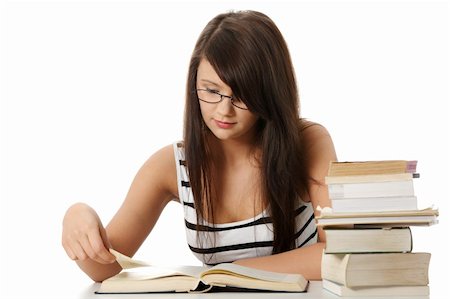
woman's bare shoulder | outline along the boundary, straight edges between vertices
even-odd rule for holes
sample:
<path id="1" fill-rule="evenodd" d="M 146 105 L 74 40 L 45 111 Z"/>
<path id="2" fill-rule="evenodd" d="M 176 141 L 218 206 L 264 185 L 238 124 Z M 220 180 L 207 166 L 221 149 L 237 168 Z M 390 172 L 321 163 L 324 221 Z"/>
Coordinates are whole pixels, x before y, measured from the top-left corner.
<path id="1" fill-rule="evenodd" d="M 178 198 L 177 179 L 176 163 L 174 153 L 174 146 L 172 143 L 161 148 L 152 154 L 144 164 L 142 167 L 143 173 L 150 173 L 153 178 L 157 178 L 158 183 L 160 187 L 166 189 L 166 191 L 171 193 L 174 197 Z"/>
<path id="2" fill-rule="evenodd" d="M 331 136 L 327 129 L 323 125 L 316 122 L 313 122 L 309 120 L 302 120 L 301 122 L 300 131 L 306 144 L 313 144 L 316 142 L 321 140 L 326 141 L 331 141 Z"/>
<path id="3" fill-rule="evenodd" d="M 306 157 L 310 175 L 317 179 L 321 180 L 328 170 L 329 161 L 336 161 L 337 157 L 333 141 L 329 132 L 323 125 L 309 121 L 302 129 L 302 138 L 304 146 L 304 152 Z"/>

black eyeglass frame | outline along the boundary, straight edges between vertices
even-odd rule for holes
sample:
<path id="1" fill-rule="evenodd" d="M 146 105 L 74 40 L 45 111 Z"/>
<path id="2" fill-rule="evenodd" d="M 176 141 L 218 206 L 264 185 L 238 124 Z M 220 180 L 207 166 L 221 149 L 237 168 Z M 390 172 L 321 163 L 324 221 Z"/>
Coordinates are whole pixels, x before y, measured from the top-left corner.
<path id="1" fill-rule="evenodd" d="M 217 104 L 223 101 L 224 98 L 226 98 L 230 99 L 231 103 L 233 106 L 242 110 L 249 110 L 248 108 L 244 108 L 237 106 L 234 102 L 235 99 L 237 99 L 233 96 L 224 95 L 216 91 L 207 89 L 196 89 L 195 92 L 197 95 L 197 97 L 200 101 L 212 104 Z M 201 99 L 198 95 L 198 91 L 205 91 L 211 93 L 216 94 L 220 96 L 220 100 L 215 102 L 207 101 L 203 99 Z"/>

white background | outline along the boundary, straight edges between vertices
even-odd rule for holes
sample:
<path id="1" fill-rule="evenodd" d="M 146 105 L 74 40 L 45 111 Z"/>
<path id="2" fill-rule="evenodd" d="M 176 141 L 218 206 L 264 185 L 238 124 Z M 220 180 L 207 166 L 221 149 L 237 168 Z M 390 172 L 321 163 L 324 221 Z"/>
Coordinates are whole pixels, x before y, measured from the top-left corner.
<path id="1" fill-rule="evenodd" d="M 65 210 L 74 202 L 85 201 L 96 209 L 106 224 L 121 203 L 136 172 L 144 161 L 159 148 L 182 138 L 184 95 L 188 61 L 198 35 L 209 20 L 219 13 L 232 9 L 260 10 L 270 16 L 280 28 L 289 46 L 300 86 L 302 115 L 326 126 L 333 136 L 339 160 L 417 159 L 421 179 L 414 181 L 421 208 L 435 203 L 441 213 L 439 226 L 413 229 L 414 250 L 431 252 L 430 282 L 433 299 L 444 295 L 448 278 L 450 176 L 449 171 L 449 1 L 236 1 L 163 1 L 3 1 L 0 6 L 1 60 L 0 112 L 1 132 L 0 257 L 0 297 L 11 298 L 43 297 L 48 298 L 75 297 L 92 282 L 66 257 L 60 243 L 61 223 Z M 135 257 L 162 264 L 197 264 L 186 246 L 181 207 L 172 203 L 163 214 L 155 229 Z"/>

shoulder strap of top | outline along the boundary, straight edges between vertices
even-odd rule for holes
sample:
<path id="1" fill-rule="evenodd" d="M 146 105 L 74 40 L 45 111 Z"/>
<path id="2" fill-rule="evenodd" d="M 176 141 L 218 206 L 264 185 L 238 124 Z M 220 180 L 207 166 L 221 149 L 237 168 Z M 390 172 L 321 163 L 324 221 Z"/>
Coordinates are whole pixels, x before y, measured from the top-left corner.
<path id="1" fill-rule="evenodd" d="M 182 203 L 189 203 L 193 201 L 190 195 L 191 190 L 190 189 L 189 179 L 186 164 L 185 157 L 185 153 L 183 145 L 181 142 L 174 142 L 173 145 L 175 161 L 176 162 L 177 178 L 178 192 L 179 198 Z"/>

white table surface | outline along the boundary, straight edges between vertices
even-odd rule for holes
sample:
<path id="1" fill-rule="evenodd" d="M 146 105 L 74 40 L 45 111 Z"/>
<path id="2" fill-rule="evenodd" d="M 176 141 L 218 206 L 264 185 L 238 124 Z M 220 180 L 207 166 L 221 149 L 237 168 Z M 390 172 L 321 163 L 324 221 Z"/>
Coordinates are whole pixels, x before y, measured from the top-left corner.
<path id="1" fill-rule="evenodd" d="M 311 281 L 307 293 L 282 293 L 260 292 L 251 292 L 247 293 L 243 292 L 238 292 L 226 293 L 227 292 L 195 294 L 181 293 L 173 294 L 175 293 L 141 294 L 95 294 L 94 292 L 98 289 L 99 285 L 98 283 L 94 283 L 88 286 L 80 293 L 78 298 L 83 299 L 129 299 L 152 298 L 175 298 L 180 299 L 187 298 L 191 299 L 200 298 L 204 299 L 211 298 L 218 299 L 235 297 L 234 298 L 262 299 L 277 298 L 304 298 L 329 299 L 344 298 L 335 295 L 323 289 L 321 281 Z M 413 297 L 400 297 L 403 298 L 409 298 L 420 299 L 431 298 L 429 297 L 415 296 Z M 352 298 L 364 298 L 362 297 L 349 297 Z M 380 297 L 385 299 L 390 297 Z M 374 299 L 379 297 L 370 297 Z"/>

